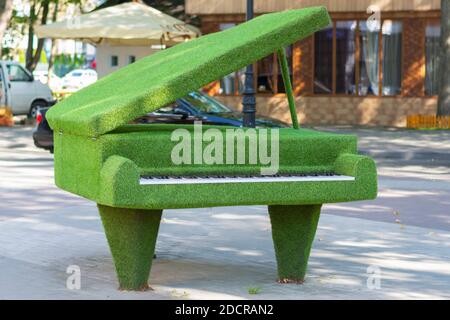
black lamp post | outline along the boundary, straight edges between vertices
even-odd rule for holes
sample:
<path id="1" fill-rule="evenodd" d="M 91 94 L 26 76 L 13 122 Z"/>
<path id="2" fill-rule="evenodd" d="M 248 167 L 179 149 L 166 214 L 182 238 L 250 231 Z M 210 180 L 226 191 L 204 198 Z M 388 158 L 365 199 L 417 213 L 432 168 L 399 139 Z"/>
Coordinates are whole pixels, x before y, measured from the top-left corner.
<path id="1" fill-rule="evenodd" d="M 245 84 L 243 94 L 243 116 L 244 114 L 243 123 L 244 127 L 255 128 L 255 121 L 256 103 L 254 87 L 253 66 L 252 64 L 247 66 L 245 74 Z M 247 0 L 246 19 L 248 21 L 253 19 L 254 12 L 253 0 Z"/>

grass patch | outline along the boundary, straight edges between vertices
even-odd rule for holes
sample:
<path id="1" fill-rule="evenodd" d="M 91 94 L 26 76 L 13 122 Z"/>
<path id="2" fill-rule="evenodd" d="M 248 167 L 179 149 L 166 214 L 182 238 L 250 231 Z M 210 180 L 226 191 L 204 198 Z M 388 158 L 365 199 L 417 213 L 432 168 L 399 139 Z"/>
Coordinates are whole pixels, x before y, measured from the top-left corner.
<path id="1" fill-rule="evenodd" d="M 261 293 L 262 289 L 261 287 L 251 287 L 249 288 L 248 289 L 248 294 L 252 295 L 256 295 L 260 293 Z"/>

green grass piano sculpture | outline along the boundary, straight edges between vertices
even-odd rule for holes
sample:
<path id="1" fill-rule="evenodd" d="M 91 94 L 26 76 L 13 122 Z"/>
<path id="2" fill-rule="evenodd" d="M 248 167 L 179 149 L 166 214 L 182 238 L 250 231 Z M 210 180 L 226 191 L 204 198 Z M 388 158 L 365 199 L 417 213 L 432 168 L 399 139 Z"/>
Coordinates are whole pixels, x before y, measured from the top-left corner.
<path id="1" fill-rule="evenodd" d="M 115 72 L 62 101 L 48 111 L 47 116 L 55 136 L 55 181 L 60 188 L 97 202 L 121 289 L 140 290 L 147 287 L 160 221 L 163 209 L 229 206 L 268 205 L 278 269 L 278 279 L 282 282 L 303 282 L 322 204 L 362 200 L 375 198 L 377 193 L 377 177 L 375 164 L 371 159 L 357 154 L 357 142 L 354 136 L 329 134 L 298 128 L 292 90 L 286 64 L 285 47 L 329 25 L 330 20 L 325 8 L 315 7 L 263 15 L 233 28 L 180 44 L 142 59 Z M 235 165 L 203 164 L 176 166 L 171 160 L 171 152 L 175 144 L 171 139 L 172 130 L 182 127 L 191 131 L 191 126 L 130 124 L 133 119 L 158 109 L 213 81 L 275 52 L 279 55 L 294 127 L 279 130 L 279 172 L 282 178 L 263 182 L 258 166 L 247 162 Z M 225 183 L 145 183 L 147 179 L 164 175 L 174 179 L 199 175 L 220 176 Z M 300 179 L 293 181 L 283 179 L 283 174 L 289 174 Z M 251 176 L 253 180 L 238 181 L 240 175 Z M 315 179 L 302 179 L 310 175 L 314 175 Z M 223 132 L 226 128 L 216 127 Z"/>

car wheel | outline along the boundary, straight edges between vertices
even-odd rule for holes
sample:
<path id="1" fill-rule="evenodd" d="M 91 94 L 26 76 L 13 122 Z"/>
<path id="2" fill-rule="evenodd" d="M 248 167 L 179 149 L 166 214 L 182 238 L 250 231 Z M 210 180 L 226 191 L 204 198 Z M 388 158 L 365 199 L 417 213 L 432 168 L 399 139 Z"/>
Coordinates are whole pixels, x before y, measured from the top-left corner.
<path id="1" fill-rule="evenodd" d="M 44 108 L 48 106 L 47 102 L 39 100 L 40 101 L 37 101 L 33 102 L 30 108 L 29 112 L 28 117 L 34 119 L 36 118 L 37 112 L 39 108 Z"/>

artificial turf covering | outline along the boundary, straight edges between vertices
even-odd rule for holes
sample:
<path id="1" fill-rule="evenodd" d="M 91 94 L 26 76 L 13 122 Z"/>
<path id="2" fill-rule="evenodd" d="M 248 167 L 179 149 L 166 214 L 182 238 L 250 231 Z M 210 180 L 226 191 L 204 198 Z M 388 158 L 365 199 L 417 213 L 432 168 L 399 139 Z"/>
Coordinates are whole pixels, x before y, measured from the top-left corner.
<path id="1" fill-rule="evenodd" d="M 272 228 L 272 238 L 273 238 L 278 270 L 278 278 L 281 283 L 303 283 L 306 272 L 309 256 L 319 220 L 321 205 L 315 205 L 289 206 L 283 205 L 281 206 L 269 206 L 269 212 Z"/>
<path id="2" fill-rule="evenodd" d="M 54 131 L 96 137 L 128 123 L 138 117 L 162 107 L 213 81 L 242 68 L 329 25 L 330 19 L 326 9 L 322 7 L 314 7 L 298 10 L 293 10 L 262 15 L 248 22 L 222 32 L 210 34 L 153 54 L 123 68 L 101 79 L 92 85 L 61 101 L 47 112 L 46 116 Z"/>
<path id="3" fill-rule="evenodd" d="M 162 210 L 144 210 L 116 208 L 98 205 L 99 211 L 113 258 L 121 289 L 145 290 L 148 286 L 148 279 L 151 268 L 158 231 L 161 218 Z"/>
<path id="4" fill-rule="evenodd" d="M 170 153 L 178 142 L 170 141 L 173 130 L 183 128 L 189 131 L 193 130 L 192 126 L 162 125 L 137 126 L 138 131 L 130 131 L 132 126 L 103 135 L 96 139 L 66 134 L 55 136 L 55 176 L 57 185 L 66 190 L 85 197 L 104 205 L 117 207 L 147 209 L 192 208 L 234 205 L 283 205 L 315 204 L 361 200 L 374 198 L 377 193 L 375 164 L 370 158 L 356 154 L 356 137 L 348 135 L 337 135 L 309 130 L 279 129 L 279 173 L 317 173 L 332 172 L 356 177 L 356 181 L 284 183 L 252 183 L 251 185 L 235 183 L 224 184 L 192 185 L 179 184 L 167 185 L 139 185 L 139 175 L 220 175 L 260 174 L 260 166 L 248 163 L 250 148 L 246 148 L 246 163 L 239 165 L 206 165 L 173 165 Z M 228 128 L 223 127 L 214 128 L 224 133 Z M 190 150 L 194 159 L 194 146 Z M 204 131 L 212 127 L 203 126 Z M 203 142 L 203 149 L 209 144 Z"/>
<path id="5" fill-rule="evenodd" d="M 170 155 L 176 143 L 170 139 L 174 129 L 194 130 L 188 126 L 160 125 L 125 125 L 136 118 L 170 103 L 196 89 L 285 47 L 330 24 L 326 8 L 317 7 L 264 15 L 223 32 L 212 34 L 159 52 L 115 72 L 52 107 L 45 115 L 54 131 L 55 179 L 59 187 L 97 202 L 114 260 L 121 288 L 137 290 L 146 288 L 162 210 L 170 208 L 189 208 L 240 205 L 269 205 L 280 282 L 303 281 L 309 254 L 317 225 L 321 204 L 376 198 L 377 188 L 375 163 L 369 158 L 357 155 L 355 136 L 337 135 L 308 130 L 280 129 L 279 134 L 279 173 L 318 173 L 331 172 L 356 177 L 355 181 L 328 182 L 227 184 L 146 186 L 138 185 L 141 174 L 170 175 L 226 174 L 232 175 L 260 173 L 260 166 L 246 162 L 239 165 L 174 165 Z M 215 127 L 220 132 L 224 133 L 227 127 Z M 203 130 L 212 128 L 204 125 Z"/>

